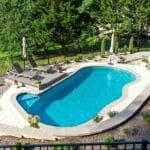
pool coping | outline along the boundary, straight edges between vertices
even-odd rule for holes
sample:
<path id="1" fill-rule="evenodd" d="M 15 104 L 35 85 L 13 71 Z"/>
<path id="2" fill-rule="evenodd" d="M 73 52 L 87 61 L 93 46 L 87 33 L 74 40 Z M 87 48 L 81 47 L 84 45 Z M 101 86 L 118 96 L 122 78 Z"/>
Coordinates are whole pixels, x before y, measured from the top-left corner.
<path id="1" fill-rule="evenodd" d="M 145 101 L 149 96 L 149 92 L 146 92 L 150 90 L 150 85 L 149 85 L 144 89 L 142 91 L 124 110 L 113 117 L 106 120 L 102 121 L 98 123 L 94 123 L 90 124 L 86 123 L 85 124 L 73 127 L 58 127 L 48 126 L 41 123 L 40 124 L 40 128 L 37 129 L 26 126 L 21 129 L 22 128 L 13 127 L 8 125 L 0 124 L 0 132 L 5 130 L 5 132 L 6 134 L 31 137 L 33 138 L 37 138 L 40 137 L 40 139 L 53 139 L 53 140 L 57 137 L 78 136 L 89 135 L 106 131 L 106 130 L 111 129 L 119 125 L 127 120 L 132 117 L 138 109 L 142 106 Z M 16 96 L 20 93 L 20 90 L 18 90 L 13 96 L 12 101 L 16 108 L 20 110 L 18 110 L 26 119 L 28 115 L 19 105 L 16 100 Z M 122 69 L 126 69 L 131 72 L 131 70 L 127 69 L 125 66 L 119 65 L 118 64 L 118 68 Z M 97 66 L 112 66 L 110 65 L 106 65 L 100 64 Z M 24 92 L 31 92 L 32 90 L 30 89 L 28 90 L 24 90 Z M 123 91 L 130 86 L 130 84 L 126 86 L 125 86 Z M 80 69 L 82 68 L 78 68 L 74 73 Z M 131 82 L 131 86 L 134 82 L 138 81 L 137 80 L 132 83 Z M 120 101 L 120 99 L 119 99 L 114 102 L 119 101 Z M 92 66 L 90 65 L 89 65 L 85 67 Z M 117 67 L 117 66 L 114 65 L 114 67 Z M 137 71 L 136 74 L 134 75 L 137 75 Z M 126 96 L 126 92 L 125 95 L 123 94 L 125 96 Z M 141 79 L 139 78 L 138 78 L 139 80 Z"/>

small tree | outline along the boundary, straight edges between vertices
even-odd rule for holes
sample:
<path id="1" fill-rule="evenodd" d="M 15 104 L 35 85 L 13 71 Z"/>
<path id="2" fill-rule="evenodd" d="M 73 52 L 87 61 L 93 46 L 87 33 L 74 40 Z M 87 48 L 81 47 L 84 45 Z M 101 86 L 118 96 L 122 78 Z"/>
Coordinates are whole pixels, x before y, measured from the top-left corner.
<path id="1" fill-rule="evenodd" d="M 37 115 L 34 116 L 30 115 L 29 114 L 28 118 L 27 118 L 30 125 L 30 127 L 38 128 L 40 126 L 38 124 L 40 120 L 40 117 Z"/>
<path id="2" fill-rule="evenodd" d="M 132 53 L 133 53 L 133 47 L 134 39 L 133 35 L 130 39 L 129 44 L 129 52 Z"/>
<path id="3" fill-rule="evenodd" d="M 119 43 L 117 36 L 115 39 L 115 54 L 117 54 L 118 53 Z"/>
<path id="4" fill-rule="evenodd" d="M 103 38 L 101 44 L 101 50 L 100 55 L 103 59 L 105 56 L 105 38 Z"/>
<path id="5" fill-rule="evenodd" d="M 127 54 L 127 45 L 124 45 L 124 46 L 123 50 L 125 55 Z"/>

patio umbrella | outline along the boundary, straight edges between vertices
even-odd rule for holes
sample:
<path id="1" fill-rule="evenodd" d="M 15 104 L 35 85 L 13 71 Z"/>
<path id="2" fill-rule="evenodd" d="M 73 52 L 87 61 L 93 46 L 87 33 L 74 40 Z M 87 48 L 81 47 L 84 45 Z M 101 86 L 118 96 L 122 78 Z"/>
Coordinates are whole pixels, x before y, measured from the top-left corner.
<path id="1" fill-rule="evenodd" d="M 23 47 L 22 52 L 22 57 L 24 60 L 24 70 L 25 68 L 25 61 L 27 57 L 26 44 L 26 40 L 24 36 L 22 39 L 22 49 Z"/>
<path id="2" fill-rule="evenodd" d="M 109 51 L 110 54 L 113 54 L 114 46 L 114 29 L 112 32 L 111 43 L 111 45 Z"/>
<path id="3" fill-rule="evenodd" d="M 112 64 L 112 60 L 113 58 L 112 57 L 114 49 L 114 28 L 112 31 L 111 44 L 109 51 L 109 63 Z"/>

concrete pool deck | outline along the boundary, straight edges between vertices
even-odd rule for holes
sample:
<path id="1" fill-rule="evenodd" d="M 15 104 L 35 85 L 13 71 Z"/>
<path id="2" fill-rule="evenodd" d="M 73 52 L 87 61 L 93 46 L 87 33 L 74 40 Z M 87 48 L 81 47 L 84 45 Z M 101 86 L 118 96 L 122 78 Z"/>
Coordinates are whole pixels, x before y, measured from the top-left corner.
<path id="1" fill-rule="evenodd" d="M 57 127 L 49 126 L 39 123 L 40 128 L 30 128 L 27 119 L 27 115 L 19 105 L 19 103 L 17 107 L 13 102 L 15 99 L 17 94 L 25 92 L 29 92 L 38 93 L 38 89 L 33 88 L 25 87 L 16 88 L 12 86 L 1 96 L 0 101 L 1 110 L 0 111 L 0 135 L 11 135 L 21 137 L 21 136 L 40 139 L 44 139 L 55 140 L 55 138 L 63 137 L 68 136 L 75 136 L 88 135 L 104 131 L 113 128 L 129 119 L 142 105 L 149 96 L 150 86 L 150 72 L 145 67 L 133 65 L 121 64 L 110 65 L 113 67 L 117 67 L 135 72 L 139 77 L 140 75 L 140 80 L 129 86 L 127 90 L 127 94 L 116 101 L 117 102 L 110 107 L 107 107 L 108 111 L 113 110 L 117 110 L 119 113 L 113 117 L 109 118 L 104 111 L 100 112 L 100 115 L 105 115 L 104 120 L 98 123 L 96 123 L 92 120 L 86 123 L 79 126 L 73 127 Z M 96 62 L 87 62 L 76 64 L 64 71 L 67 73 L 71 73 L 76 71 L 80 68 L 87 66 L 110 66 L 105 63 Z"/>

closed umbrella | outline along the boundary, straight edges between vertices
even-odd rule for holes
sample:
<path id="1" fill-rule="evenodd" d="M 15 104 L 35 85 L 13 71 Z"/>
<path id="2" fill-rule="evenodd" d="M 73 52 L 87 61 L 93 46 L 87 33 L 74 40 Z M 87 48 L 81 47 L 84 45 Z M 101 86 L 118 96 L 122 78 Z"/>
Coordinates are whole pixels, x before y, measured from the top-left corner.
<path id="1" fill-rule="evenodd" d="M 25 68 L 25 61 L 27 57 L 26 44 L 26 40 L 24 36 L 22 39 L 22 49 L 23 47 L 22 52 L 22 57 L 24 60 L 24 70 Z"/>
<path id="2" fill-rule="evenodd" d="M 114 31 L 113 29 L 111 40 L 111 44 L 109 52 L 111 54 L 113 54 L 114 48 Z"/>
<path id="3" fill-rule="evenodd" d="M 112 63 L 113 56 L 111 55 L 113 55 L 114 47 L 114 28 L 112 31 L 111 44 L 109 51 L 109 64 L 113 64 Z"/>

